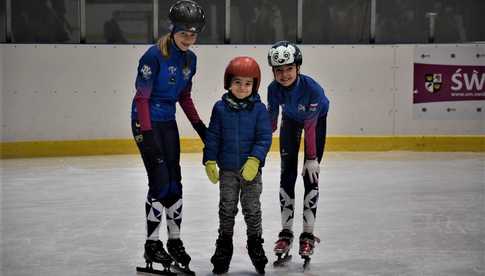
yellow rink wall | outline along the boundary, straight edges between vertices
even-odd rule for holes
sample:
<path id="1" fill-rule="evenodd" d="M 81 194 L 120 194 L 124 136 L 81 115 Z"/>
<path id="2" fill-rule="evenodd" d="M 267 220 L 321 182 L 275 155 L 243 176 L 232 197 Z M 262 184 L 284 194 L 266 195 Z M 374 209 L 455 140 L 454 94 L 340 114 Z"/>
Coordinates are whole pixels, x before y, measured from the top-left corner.
<path id="1" fill-rule="evenodd" d="M 485 136 L 477 136 L 331 136 L 327 138 L 325 151 L 418 151 L 441 152 L 485 152 Z M 0 159 L 19 158 L 45 157 L 68 156 L 99 155 L 124 154 L 133 154 L 138 153 L 136 146 L 132 139 L 104 139 L 100 140 L 49 141 L 38 141 L 4 142 L 0 143 Z M 181 138 L 181 151 L 185 153 L 196 152 L 201 152 L 203 146 L 201 142 L 198 138 Z M 279 147 L 279 139 L 274 137 L 271 151 L 277 151 Z"/>

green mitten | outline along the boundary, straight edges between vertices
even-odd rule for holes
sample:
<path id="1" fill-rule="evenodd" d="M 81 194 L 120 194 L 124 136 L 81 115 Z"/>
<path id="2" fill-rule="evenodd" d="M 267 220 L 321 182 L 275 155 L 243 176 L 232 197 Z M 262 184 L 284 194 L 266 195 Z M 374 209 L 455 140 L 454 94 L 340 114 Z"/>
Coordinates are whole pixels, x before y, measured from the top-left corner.
<path id="1" fill-rule="evenodd" d="M 253 181 L 256 176 L 258 172 L 260 161 L 255 157 L 250 156 L 247 160 L 243 166 L 242 171 L 242 177 L 247 181 Z"/>
<path id="2" fill-rule="evenodd" d="M 209 179 L 213 184 L 217 184 L 217 183 L 219 180 L 219 175 L 217 166 L 216 161 L 208 160 L 205 164 L 205 170 L 207 175 Z"/>

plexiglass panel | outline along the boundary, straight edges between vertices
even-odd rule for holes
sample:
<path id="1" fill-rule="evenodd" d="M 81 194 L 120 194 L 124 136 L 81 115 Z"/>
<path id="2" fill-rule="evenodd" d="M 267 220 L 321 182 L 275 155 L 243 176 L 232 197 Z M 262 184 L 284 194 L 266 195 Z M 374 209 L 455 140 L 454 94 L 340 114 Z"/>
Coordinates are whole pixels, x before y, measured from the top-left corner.
<path id="1" fill-rule="evenodd" d="M 12 43 L 80 43 L 80 7 L 81 1 L 85 2 L 86 43 L 118 44 L 135 43 L 153 43 L 153 16 L 154 0 L 10 0 L 11 5 Z M 485 11 L 485 0 L 375 0 L 376 5 L 375 24 L 375 43 L 460 43 L 485 41 L 485 29 L 483 25 L 483 15 Z M 197 43 L 218 44 L 228 42 L 234 44 L 271 44 L 279 40 L 297 41 L 298 0 L 195 0 L 204 8 L 206 15 L 206 27 L 199 35 Z M 302 42 L 308 44 L 366 44 L 370 42 L 372 0 L 299 0 L 303 2 L 302 19 Z M 178 0 L 158 0 L 158 16 L 155 26 L 160 37 L 169 31 L 168 8 Z M 6 42 L 6 0 L 0 0 L 0 42 Z M 226 3 L 230 3 L 229 36 L 225 41 Z"/>
<path id="2" fill-rule="evenodd" d="M 483 15 L 485 12 L 485 1 L 481 0 L 430 0 L 426 1 L 412 0 L 377 0 L 376 33 L 376 42 L 381 43 L 424 43 L 428 42 L 443 43 L 455 43 L 485 40 L 484 35 L 483 19 Z"/>
<path id="3" fill-rule="evenodd" d="M 151 43 L 153 40 L 153 25 L 152 21 L 153 15 L 153 0 L 86 0 L 86 43 L 93 43 L 123 44 L 130 43 Z"/>
<path id="4" fill-rule="evenodd" d="M 303 25 L 302 36 L 302 42 L 309 44 L 346 44 L 369 43 L 370 29 L 370 16 L 371 12 L 370 8 L 370 0 L 303 0 L 303 14 L 302 21 Z"/>
<path id="5" fill-rule="evenodd" d="M 6 42 L 6 0 L 0 0 L 0 42 Z"/>
<path id="6" fill-rule="evenodd" d="M 79 0 L 12 0 L 12 38 L 13 42 L 22 43 L 79 43 Z"/>
<path id="7" fill-rule="evenodd" d="M 295 41 L 297 29 L 297 0 L 280 0 L 276 1 L 266 0 L 231 0 L 230 31 L 230 39 L 231 43 L 251 44 L 270 44 L 280 40 L 286 40 Z"/>

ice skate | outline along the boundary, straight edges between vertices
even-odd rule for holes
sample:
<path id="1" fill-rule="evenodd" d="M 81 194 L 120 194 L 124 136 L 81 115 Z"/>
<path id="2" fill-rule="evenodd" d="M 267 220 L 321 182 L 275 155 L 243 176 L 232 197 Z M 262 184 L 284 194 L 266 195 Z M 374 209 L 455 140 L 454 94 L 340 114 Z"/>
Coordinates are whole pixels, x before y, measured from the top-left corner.
<path id="1" fill-rule="evenodd" d="M 233 247 L 232 238 L 228 237 L 220 236 L 216 241 L 216 249 L 214 254 L 211 258 L 211 262 L 214 266 L 212 272 L 217 275 L 220 275 L 228 272 L 231 259 L 232 259 Z"/>
<path id="2" fill-rule="evenodd" d="M 256 270 L 259 274 L 265 274 L 265 267 L 268 262 L 268 260 L 266 256 L 262 245 L 265 241 L 260 237 L 250 237 L 249 239 L 248 237 L 247 245 L 248 253 L 253 264 Z"/>
<path id="3" fill-rule="evenodd" d="M 306 270 L 310 267 L 309 266 L 311 260 L 310 256 L 313 254 L 313 250 L 315 246 L 315 241 L 319 243 L 320 243 L 320 239 L 319 238 L 314 236 L 313 234 L 304 232 L 300 236 L 300 245 L 299 252 L 300 256 L 304 259 L 303 269 Z"/>
<path id="4" fill-rule="evenodd" d="M 293 232 L 287 229 L 283 229 L 278 235 L 279 239 L 277 240 L 275 244 L 274 251 L 277 257 L 277 260 L 272 264 L 275 266 L 284 266 L 287 262 L 291 260 L 292 256 L 289 253 L 290 250 L 292 245 L 293 239 Z"/>
<path id="5" fill-rule="evenodd" d="M 139 272 L 149 273 L 153 274 L 173 276 L 178 275 L 170 270 L 170 266 L 173 260 L 168 254 L 163 247 L 163 243 L 160 241 L 153 241 L 147 240 L 144 247 L 145 247 L 144 257 L 146 262 L 146 267 L 138 267 L 135 269 Z M 153 262 L 162 264 L 164 270 L 158 270 L 153 268 Z"/>
<path id="6" fill-rule="evenodd" d="M 174 262 L 172 267 L 182 273 L 189 275 L 195 275 L 194 271 L 190 270 L 189 265 L 191 258 L 186 252 L 181 239 L 169 239 L 167 242 L 167 249 Z"/>

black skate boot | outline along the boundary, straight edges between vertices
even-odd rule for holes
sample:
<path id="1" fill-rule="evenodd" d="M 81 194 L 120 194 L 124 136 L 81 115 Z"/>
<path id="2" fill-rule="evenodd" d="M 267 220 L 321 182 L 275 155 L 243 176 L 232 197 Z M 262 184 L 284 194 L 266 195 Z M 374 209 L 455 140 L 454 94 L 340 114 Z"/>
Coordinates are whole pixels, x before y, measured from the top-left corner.
<path id="1" fill-rule="evenodd" d="M 228 272 L 230 263 L 232 258 L 233 251 L 233 247 L 232 238 L 230 237 L 220 235 L 216 241 L 216 249 L 214 254 L 211 258 L 211 262 L 214 266 L 213 270 L 212 270 L 214 274 L 222 274 Z"/>
<path id="2" fill-rule="evenodd" d="M 300 236 L 300 245 L 299 252 L 300 256 L 304 259 L 304 264 L 303 266 L 304 270 L 308 268 L 311 258 L 309 257 L 313 254 L 313 250 L 315 246 L 315 241 L 319 243 L 320 239 L 312 234 L 312 233 L 303 232 Z"/>
<path id="3" fill-rule="evenodd" d="M 191 258 L 186 252 L 181 239 L 169 239 L 167 242 L 167 248 L 170 255 L 174 260 L 174 268 L 186 274 L 192 275 L 196 275 L 194 271 L 190 270 L 189 265 Z"/>
<path id="4" fill-rule="evenodd" d="M 262 245 L 265 241 L 260 237 L 249 237 L 247 243 L 248 255 L 249 253 L 250 258 L 258 273 L 263 274 L 265 274 L 265 267 L 268 262 L 268 260 L 266 256 Z"/>
<path id="5" fill-rule="evenodd" d="M 145 249 L 144 256 L 146 263 L 146 268 L 140 267 L 135 268 L 137 271 L 142 272 L 163 275 L 175 275 L 177 274 L 170 271 L 170 266 L 173 260 L 163 247 L 163 243 L 159 240 L 155 241 L 147 240 L 144 247 Z M 162 264 L 164 271 L 157 270 L 153 268 L 153 262 Z"/>
<path id="6" fill-rule="evenodd" d="M 293 233 L 292 231 L 287 229 L 283 229 L 278 235 L 278 239 L 275 244 L 274 251 L 278 259 L 274 262 L 274 266 L 282 266 L 286 264 L 292 257 L 289 253 L 293 240 Z"/>

